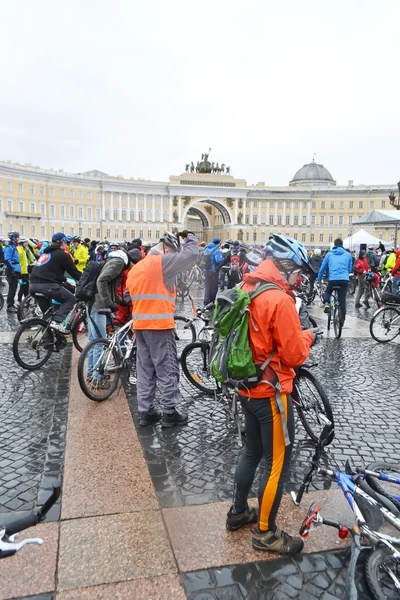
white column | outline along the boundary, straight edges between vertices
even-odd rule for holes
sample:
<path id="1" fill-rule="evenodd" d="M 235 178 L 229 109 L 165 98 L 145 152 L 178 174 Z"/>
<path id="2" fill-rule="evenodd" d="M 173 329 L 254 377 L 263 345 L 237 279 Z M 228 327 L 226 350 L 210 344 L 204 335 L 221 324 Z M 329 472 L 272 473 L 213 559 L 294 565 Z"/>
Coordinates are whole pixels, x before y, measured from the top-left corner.
<path id="1" fill-rule="evenodd" d="M 267 204 L 266 215 L 266 227 L 270 227 L 269 219 L 270 217 L 270 202 L 268 199 L 266 203 Z"/>
<path id="2" fill-rule="evenodd" d="M 122 194 L 123 193 L 119 194 L 119 219 L 122 219 Z"/>
<path id="3" fill-rule="evenodd" d="M 110 192 L 110 220 L 113 220 L 113 206 L 114 208 L 113 199 L 113 194 L 114 193 Z"/>
<path id="4" fill-rule="evenodd" d="M 105 207 L 106 201 L 106 194 L 103 190 L 101 193 L 101 206 L 102 220 L 106 219 L 105 218 L 105 211 L 106 205 Z"/>
<path id="5" fill-rule="evenodd" d="M 278 201 L 275 201 L 275 205 L 274 220 L 274 224 L 277 225 L 278 221 Z"/>
<path id="6" fill-rule="evenodd" d="M 127 193 L 127 204 L 126 208 L 127 214 L 127 222 L 130 222 L 130 211 L 131 207 L 130 200 L 130 193 Z"/>
<path id="7" fill-rule="evenodd" d="M 169 214 L 168 218 L 168 222 L 173 222 L 173 210 L 172 197 L 170 194 L 169 199 L 169 210 L 168 214 Z M 168 228 L 168 224 L 167 222 L 167 226 Z"/>
<path id="8" fill-rule="evenodd" d="M 135 220 L 138 224 L 139 220 L 139 194 L 136 193 L 135 196 Z"/>
<path id="9" fill-rule="evenodd" d="M 253 225 L 253 221 L 254 205 L 254 200 L 248 202 L 250 202 L 250 224 Z"/>
<path id="10" fill-rule="evenodd" d="M 178 196 L 178 219 L 179 223 L 181 223 L 182 217 L 182 197 L 180 196 Z"/>
<path id="11" fill-rule="evenodd" d="M 302 226 L 302 216 L 303 202 L 301 201 L 299 201 L 299 226 Z"/>
<path id="12" fill-rule="evenodd" d="M 291 207 L 291 225 L 294 226 L 294 203 L 292 200 Z"/>
<path id="13" fill-rule="evenodd" d="M 154 223 L 155 219 L 155 196 L 156 195 L 152 194 L 152 220 Z"/>
<path id="14" fill-rule="evenodd" d="M 310 226 L 311 224 L 311 202 L 309 199 L 307 207 L 307 225 Z"/>
<path id="15" fill-rule="evenodd" d="M 143 220 L 146 224 L 147 220 L 147 194 L 145 194 L 143 195 L 144 199 L 143 217 Z"/>
<path id="16" fill-rule="evenodd" d="M 234 222 L 232 225 L 234 226 L 238 224 L 238 205 L 239 199 L 235 199 L 234 208 Z"/>
<path id="17" fill-rule="evenodd" d="M 282 222 L 285 227 L 286 225 L 286 208 L 287 202 L 285 201 L 283 201 L 282 214 Z"/>

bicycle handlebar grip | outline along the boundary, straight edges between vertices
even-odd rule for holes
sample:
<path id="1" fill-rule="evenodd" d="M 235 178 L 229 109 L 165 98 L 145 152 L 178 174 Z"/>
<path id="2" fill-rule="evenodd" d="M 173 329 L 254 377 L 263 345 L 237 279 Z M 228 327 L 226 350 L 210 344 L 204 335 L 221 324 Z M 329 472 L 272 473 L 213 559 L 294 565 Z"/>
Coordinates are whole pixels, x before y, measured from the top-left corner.
<path id="1" fill-rule="evenodd" d="M 11 522 L 5 526 L 6 531 L 6 535 L 10 536 L 14 534 L 29 528 L 36 525 L 39 521 L 39 517 L 35 512 L 29 515 L 16 520 Z"/>

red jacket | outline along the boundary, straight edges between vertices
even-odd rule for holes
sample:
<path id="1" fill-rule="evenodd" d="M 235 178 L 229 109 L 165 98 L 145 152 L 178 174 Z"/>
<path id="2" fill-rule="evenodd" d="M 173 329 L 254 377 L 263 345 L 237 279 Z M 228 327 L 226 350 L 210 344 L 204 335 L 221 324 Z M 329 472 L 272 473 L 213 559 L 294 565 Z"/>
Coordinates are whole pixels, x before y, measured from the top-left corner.
<path id="1" fill-rule="evenodd" d="M 123 325 L 127 323 L 131 318 L 131 306 L 118 305 L 118 307 L 115 320 L 116 324 Z M 117 290 L 117 295 L 124 299 L 124 293 L 126 289 L 126 281 L 129 273 L 129 269 L 124 269 L 121 275 L 121 281 L 119 286 Z"/>
<path id="2" fill-rule="evenodd" d="M 270 355 L 273 349 L 277 350 L 269 365 L 277 372 L 282 389 L 282 393 L 289 394 L 293 388 L 293 379 L 295 375 L 293 368 L 303 363 L 309 355 L 310 348 L 314 340 L 312 331 L 302 330 L 294 299 L 290 293 L 290 289 L 283 279 L 278 269 L 272 260 L 265 260 L 251 273 L 244 275 L 244 290 L 249 291 L 253 289 L 258 282 L 274 282 L 282 288 L 277 290 L 268 290 L 253 299 L 250 308 L 251 317 L 249 324 L 250 345 L 252 350 L 254 363 L 263 363 Z M 246 392 L 239 392 L 244 396 L 254 398 L 266 398 L 274 395 L 272 388 L 268 384 L 262 383 Z"/>
<path id="3" fill-rule="evenodd" d="M 371 270 L 371 267 L 367 258 L 363 258 L 358 258 L 356 262 L 355 261 L 354 269 L 356 272 L 356 276 L 361 279 L 364 275 L 364 273 Z"/>
<path id="4" fill-rule="evenodd" d="M 400 265 L 400 255 L 398 255 L 396 261 L 395 265 L 391 271 L 391 273 L 393 276 L 400 277 L 400 271 L 399 273 Z"/>

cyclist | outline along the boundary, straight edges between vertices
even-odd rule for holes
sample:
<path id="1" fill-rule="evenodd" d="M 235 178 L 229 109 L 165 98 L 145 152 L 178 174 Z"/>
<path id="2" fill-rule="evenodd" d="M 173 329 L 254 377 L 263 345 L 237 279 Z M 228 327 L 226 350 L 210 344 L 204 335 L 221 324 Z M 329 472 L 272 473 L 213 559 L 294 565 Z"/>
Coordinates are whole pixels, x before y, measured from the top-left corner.
<path id="1" fill-rule="evenodd" d="M 131 296 L 133 328 L 136 332 L 137 352 L 137 385 L 138 407 L 140 415 L 140 423 L 143 427 L 161 420 L 161 414 L 153 407 L 157 383 L 161 392 L 164 409 L 161 423 L 163 427 L 171 427 L 185 424 L 188 419 L 187 413 L 175 408 L 180 403 L 179 382 L 179 368 L 174 330 L 174 313 L 176 297 L 175 283 L 177 274 L 192 268 L 197 261 L 199 252 L 197 240 L 194 234 L 186 230 L 178 234 L 184 241 L 182 252 L 177 238 L 173 233 L 165 232 L 158 244 L 154 246 L 146 257 L 131 268 L 126 284 Z"/>
<path id="2" fill-rule="evenodd" d="M 7 312 L 12 313 L 18 310 L 14 303 L 16 291 L 21 274 L 21 267 L 19 254 L 17 248 L 19 241 L 20 233 L 13 231 L 8 234 L 10 242 L 4 249 L 4 263 L 6 267 L 6 276 L 9 286 L 7 298 Z"/>
<path id="3" fill-rule="evenodd" d="M 392 286 L 392 293 L 394 294 L 398 294 L 399 287 L 400 281 L 400 249 L 396 250 L 396 262 L 394 266 L 391 270 L 391 274 L 393 275 Z"/>
<path id="4" fill-rule="evenodd" d="M 88 249 L 85 245 L 81 243 L 81 236 L 74 236 L 72 242 L 74 247 L 72 253 L 75 264 L 78 271 L 83 272 L 89 259 Z"/>
<path id="5" fill-rule="evenodd" d="M 230 530 L 235 530 L 248 523 L 259 523 L 252 537 L 252 544 L 255 549 L 293 555 L 303 549 L 302 538 L 291 536 L 276 526 L 275 520 L 282 496 L 285 479 L 289 471 L 294 437 L 294 420 L 293 407 L 289 395 L 293 389 L 294 367 L 304 363 L 317 336 L 310 331 L 302 331 L 291 289 L 296 283 L 301 270 L 309 263 L 305 247 L 289 237 L 273 234 L 267 245 L 267 259 L 260 264 L 254 272 L 244 275 L 244 290 L 253 290 L 258 283 L 273 282 L 281 288 L 265 291 L 254 298 L 250 306 L 249 334 L 254 363 L 261 364 L 275 352 L 257 387 L 240 392 L 246 423 L 246 436 L 245 447 L 236 469 L 235 476 L 233 503 L 228 513 L 226 526 Z M 259 515 L 254 508 L 249 509 L 247 501 L 257 468 L 263 457 L 266 464 L 259 488 Z M 282 391 L 279 399 L 270 384 L 274 379 L 280 383 Z"/>
<path id="6" fill-rule="evenodd" d="M 334 247 L 325 257 L 319 270 L 317 279 L 320 284 L 326 272 L 328 272 L 328 284 L 325 291 L 323 299 L 324 305 L 324 312 L 329 314 L 330 308 L 329 303 L 331 293 L 334 287 L 339 287 L 338 294 L 338 300 L 341 311 L 342 321 L 344 322 L 346 314 L 346 296 L 349 283 L 349 276 L 352 271 L 352 258 L 350 253 L 343 248 L 343 242 L 341 238 L 337 238 L 334 242 Z"/>
<path id="7" fill-rule="evenodd" d="M 320 268 L 323 261 L 320 248 L 315 248 L 312 254 L 309 259 L 310 267 L 309 277 L 310 283 L 310 294 L 312 294 L 314 287 L 315 280 Z"/>
<path id="8" fill-rule="evenodd" d="M 30 279 L 30 294 L 40 293 L 47 297 L 60 303 L 61 305 L 55 314 L 50 326 L 65 334 L 71 333 L 63 327 L 63 322 L 75 304 L 75 295 L 63 287 L 63 283 L 66 279 L 64 274 L 67 273 L 78 282 L 82 273 L 75 266 L 73 260 L 69 254 L 65 252 L 67 241 L 64 233 L 57 233 L 53 235 L 51 245 L 47 247 L 33 268 Z"/>
<path id="9" fill-rule="evenodd" d="M 204 300 L 205 307 L 209 303 L 214 301 L 218 291 L 218 280 L 219 268 L 224 260 L 220 248 L 220 238 L 214 238 L 212 242 L 207 245 L 203 252 L 202 259 L 204 270 L 205 283 Z"/>
<path id="10" fill-rule="evenodd" d="M 368 301 L 371 296 L 371 291 L 370 286 L 368 282 L 365 278 L 365 274 L 370 271 L 370 264 L 365 250 L 361 250 L 358 258 L 354 266 L 354 271 L 356 275 L 358 282 L 358 287 L 355 300 L 355 307 L 360 309 L 361 305 L 361 299 L 364 294 L 364 300 L 363 302 L 366 308 L 371 308 Z"/>

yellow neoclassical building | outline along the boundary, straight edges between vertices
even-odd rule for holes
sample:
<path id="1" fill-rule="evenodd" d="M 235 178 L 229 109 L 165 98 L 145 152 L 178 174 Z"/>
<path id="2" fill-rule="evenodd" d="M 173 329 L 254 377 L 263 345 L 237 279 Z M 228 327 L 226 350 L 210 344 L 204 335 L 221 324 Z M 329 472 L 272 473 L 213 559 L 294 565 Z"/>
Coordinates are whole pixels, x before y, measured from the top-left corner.
<path id="1" fill-rule="evenodd" d="M 200 239 L 207 241 L 218 235 L 222 240 L 235 239 L 263 244 L 272 232 L 288 235 L 311 247 L 328 248 L 336 237 L 347 238 L 353 231 L 353 222 L 372 209 L 391 209 L 387 195 L 398 188 L 394 185 L 353 185 L 352 180 L 346 185 L 337 185 L 329 171 L 313 161 L 300 168 L 286 186 L 248 185 L 245 180 L 226 173 L 225 165 L 218 167 L 208 161 L 208 154 L 202 162 L 187 164 L 185 173 L 170 177 L 168 183 L 112 176 L 96 170 L 77 174 L 9 162 L 0 162 L 0 236 L 7 236 L 8 231 L 16 230 L 26 237 L 49 239 L 53 233 L 58 231 L 99 240 L 130 240 L 138 236 L 145 242 L 155 242 L 166 229 L 180 229 L 187 227 L 197 232 Z M 369 229 L 370 233 L 385 239 L 394 239 L 394 233 Z"/>

